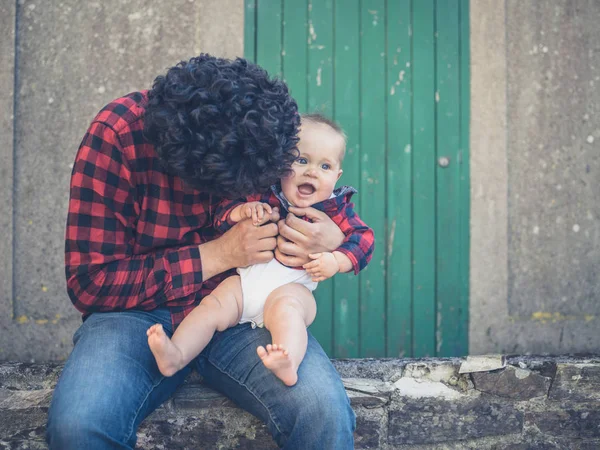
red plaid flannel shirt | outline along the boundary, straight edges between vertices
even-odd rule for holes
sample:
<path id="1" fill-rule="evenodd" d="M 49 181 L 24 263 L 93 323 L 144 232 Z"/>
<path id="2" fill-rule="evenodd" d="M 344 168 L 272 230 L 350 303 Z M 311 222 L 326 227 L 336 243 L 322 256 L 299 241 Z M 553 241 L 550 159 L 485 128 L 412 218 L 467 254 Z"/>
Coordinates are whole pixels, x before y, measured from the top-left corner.
<path id="1" fill-rule="evenodd" d="M 201 260 L 198 245 L 218 236 L 212 225 L 212 214 L 221 199 L 198 191 L 186 185 L 178 178 L 167 174 L 153 146 L 143 137 L 143 119 L 148 92 L 134 92 L 111 103 L 101 110 L 88 129 L 77 154 L 72 173 L 66 233 L 65 259 L 68 294 L 75 307 L 86 316 L 92 312 L 118 311 L 132 309 L 151 310 L 164 305 L 171 310 L 173 326 L 178 325 L 189 312 L 231 272 L 203 281 Z"/>
<path id="2" fill-rule="evenodd" d="M 358 191 L 348 185 L 335 189 L 333 197 L 311 206 L 325 213 L 334 221 L 345 235 L 343 243 L 336 250 L 346 255 L 352 262 L 354 273 L 358 274 L 360 270 L 364 269 L 371 259 L 375 246 L 373 230 L 366 225 L 354 211 L 354 204 L 350 202 L 351 197 Z M 253 195 L 241 200 L 223 200 L 216 210 L 214 218 L 214 227 L 220 232 L 225 232 L 235 224 L 229 218 L 231 210 L 242 203 L 257 201 L 268 204 L 273 207 L 279 207 L 282 219 L 287 215 L 290 204 L 281 194 L 281 187 L 277 185 L 271 187 L 271 191 L 261 195 Z"/>

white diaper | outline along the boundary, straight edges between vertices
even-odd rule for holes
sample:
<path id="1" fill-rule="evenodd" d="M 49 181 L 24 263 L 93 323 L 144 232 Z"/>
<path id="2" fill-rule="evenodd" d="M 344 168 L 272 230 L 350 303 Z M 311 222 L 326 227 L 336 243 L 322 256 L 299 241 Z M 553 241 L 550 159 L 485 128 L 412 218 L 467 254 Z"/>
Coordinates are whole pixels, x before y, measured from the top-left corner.
<path id="1" fill-rule="evenodd" d="M 319 283 L 313 282 L 310 275 L 304 270 L 295 269 L 283 265 L 274 258 L 270 262 L 266 263 L 253 265 L 245 268 L 238 268 L 237 271 L 240 276 L 243 296 L 243 312 L 239 323 L 246 323 L 251 322 L 253 327 L 258 326 L 262 327 L 264 323 L 263 312 L 265 303 L 269 294 L 279 287 L 291 283 L 297 283 L 307 287 L 310 291 L 314 291 Z"/>

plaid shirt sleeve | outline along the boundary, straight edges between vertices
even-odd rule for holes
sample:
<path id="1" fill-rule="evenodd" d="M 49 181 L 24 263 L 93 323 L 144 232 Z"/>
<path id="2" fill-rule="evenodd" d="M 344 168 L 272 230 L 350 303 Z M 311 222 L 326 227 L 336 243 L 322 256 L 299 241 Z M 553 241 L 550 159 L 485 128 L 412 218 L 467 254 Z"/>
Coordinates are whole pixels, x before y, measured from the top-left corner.
<path id="1" fill-rule="evenodd" d="M 370 262 L 375 246 L 375 242 L 373 230 L 365 224 L 355 212 L 353 203 L 346 203 L 340 213 L 332 218 L 340 228 L 344 234 L 345 238 L 341 246 L 335 250 L 340 252 L 347 256 L 351 261 L 354 269 L 354 273 L 357 274 Z"/>
<path id="2" fill-rule="evenodd" d="M 96 121 L 89 128 L 78 151 L 71 178 L 69 206 L 66 233 L 65 259 L 68 294 L 75 307 L 83 313 L 121 310 L 135 308 L 150 310 L 160 305 L 189 295 L 200 290 L 202 283 L 202 268 L 198 245 L 188 245 L 174 248 L 162 249 L 142 254 L 132 254 L 135 238 L 135 226 L 139 213 L 132 173 L 117 134 L 111 127 L 104 123 Z"/>

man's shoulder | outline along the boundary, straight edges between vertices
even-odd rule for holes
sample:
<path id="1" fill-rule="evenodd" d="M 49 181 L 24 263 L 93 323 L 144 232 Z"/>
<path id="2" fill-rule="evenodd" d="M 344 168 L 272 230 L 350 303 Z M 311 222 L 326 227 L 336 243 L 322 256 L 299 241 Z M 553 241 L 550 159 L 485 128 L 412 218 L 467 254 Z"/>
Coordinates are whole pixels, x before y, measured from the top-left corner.
<path id="1" fill-rule="evenodd" d="M 93 122 L 101 122 L 109 127 L 117 133 L 134 128 L 143 128 L 143 118 L 147 102 L 147 91 L 142 91 L 138 92 L 132 92 L 109 103 L 99 111 Z"/>

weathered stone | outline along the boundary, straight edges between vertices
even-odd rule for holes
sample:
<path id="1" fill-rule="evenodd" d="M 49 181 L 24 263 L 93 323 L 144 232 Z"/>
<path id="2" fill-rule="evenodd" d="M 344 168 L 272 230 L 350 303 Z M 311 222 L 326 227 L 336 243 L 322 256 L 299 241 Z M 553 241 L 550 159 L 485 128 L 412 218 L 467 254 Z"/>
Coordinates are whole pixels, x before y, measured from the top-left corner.
<path id="1" fill-rule="evenodd" d="M 413 360 L 407 359 L 374 359 L 369 358 L 365 359 L 338 359 L 332 362 L 342 378 L 363 378 L 376 379 L 386 381 L 393 381 L 401 376 L 406 365 Z"/>
<path id="2" fill-rule="evenodd" d="M 377 410 L 365 410 L 359 407 L 360 408 L 355 408 L 357 415 L 355 437 L 355 448 L 366 449 L 375 449 L 380 448 L 385 441 L 385 428 L 384 424 L 387 419 L 387 412 L 381 409 Z"/>
<path id="3" fill-rule="evenodd" d="M 143 422 L 138 432 L 138 442 L 137 447 L 141 449 L 157 449 L 166 448 L 170 450 L 227 448 L 239 448 L 246 449 L 255 448 L 266 449 L 277 448 L 265 425 L 256 418 L 240 409 L 226 408 L 210 408 L 202 411 L 198 414 L 179 414 L 162 411 L 162 414 L 153 415 Z"/>
<path id="4" fill-rule="evenodd" d="M 0 410 L 0 442 L 5 441 L 12 441 L 17 442 L 23 440 L 44 440 L 45 429 L 47 418 L 47 408 L 31 408 L 27 409 Z"/>
<path id="5" fill-rule="evenodd" d="M 354 448 L 465 450 L 594 450 L 600 448 L 600 401 L 588 391 L 593 389 L 594 367 L 600 367 L 600 360 L 587 358 L 523 358 L 504 370 L 512 376 L 496 372 L 489 373 L 494 377 L 504 377 L 502 382 L 493 384 L 497 392 L 504 393 L 503 387 L 530 377 L 550 378 L 558 362 L 560 369 L 560 402 L 540 396 L 529 402 L 531 391 L 518 385 L 510 395 L 493 398 L 482 394 L 472 386 L 457 391 L 450 380 L 457 377 L 458 360 L 407 360 L 402 362 L 404 375 L 397 379 L 398 371 L 383 382 L 382 367 L 398 369 L 400 363 L 373 360 L 379 379 L 347 378 L 343 381 L 357 417 Z M 201 377 L 193 373 L 176 394 L 143 422 L 138 432 L 138 448 L 146 450 L 224 448 L 270 449 L 276 447 L 266 426 L 257 418 L 235 406 L 231 401 L 201 384 Z M 0 450 L 45 449 L 44 437 L 48 405 L 61 365 L 0 364 Z M 348 373 L 369 373 L 368 362 L 356 360 L 357 368 L 352 368 L 352 361 L 345 362 Z M 587 393 L 581 396 L 577 391 L 582 385 Z M 461 380 L 471 375 L 460 375 Z"/>
<path id="6" fill-rule="evenodd" d="M 525 400 L 537 397 L 546 396 L 552 382 L 552 378 L 544 377 L 528 369 L 516 368 L 512 366 L 508 366 L 504 369 L 490 372 L 480 372 L 471 374 L 476 389 L 483 392 L 502 397 Z"/>
<path id="7" fill-rule="evenodd" d="M 35 389 L 45 389 L 54 388 L 58 379 L 62 365 L 52 364 L 7 363 L 0 364 L 0 388 L 19 390 Z"/>
<path id="8" fill-rule="evenodd" d="M 566 410 L 537 412 L 526 413 L 525 417 L 526 423 L 535 425 L 541 432 L 554 436 L 566 437 L 579 439 L 586 438 L 595 438 L 600 437 L 600 411 L 595 404 L 596 409 L 575 410 L 571 409 Z"/>
<path id="9" fill-rule="evenodd" d="M 377 380 L 372 380 L 360 378 L 344 378 L 343 382 L 351 402 L 352 406 L 356 406 L 360 405 L 369 408 L 379 407 L 389 403 L 392 394 L 395 388 L 391 383 L 384 382 Z"/>
<path id="10" fill-rule="evenodd" d="M 523 423 L 523 414 L 511 405 L 489 402 L 480 398 L 461 402 L 454 402 L 429 398 L 421 398 L 418 402 L 405 402 L 401 408 L 390 412 L 388 432 L 388 441 L 393 444 L 429 444 L 478 438 L 486 436 L 494 436 L 521 432 Z"/>
<path id="11" fill-rule="evenodd" d="M 180 389 L 172 396 L 172 401 L 175 408 L 183 410 L 195 410 L 209 407 L 224 406 L 235 407 L 235 405 L 227 398 L 215 391 L 202 384 L 190 384 L 192 383 L 186 385 L 185 389 Z"/>
<path id="12" fill-rule="evenodd" d="M 566 363 L 557 365 L 556 377 L 549 394 L 551 400 L 588 401 L 592 400 L 596 401 L 600 401 L 600 365 L 596 363 L 589 363 L 573 364 Z"/>

